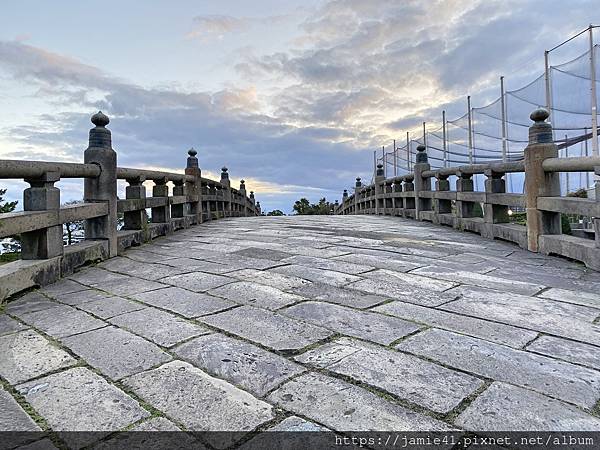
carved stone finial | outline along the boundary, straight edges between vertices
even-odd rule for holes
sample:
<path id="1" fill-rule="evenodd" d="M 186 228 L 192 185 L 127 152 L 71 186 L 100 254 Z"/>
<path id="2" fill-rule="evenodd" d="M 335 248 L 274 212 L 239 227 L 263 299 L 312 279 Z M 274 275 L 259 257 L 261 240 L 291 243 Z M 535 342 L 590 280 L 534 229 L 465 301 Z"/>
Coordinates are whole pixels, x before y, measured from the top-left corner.
<path id="1" fill-rule="evenodd" d="M 228 172 L 228 168 L 226 167 L 222 167 L 222 172 Z"/>
<path id="2" fill-rule="evenodd" d="M 197 153 L 197 152 L 192 146 L 192 149 L 191 147 L 189 151 L 188 149 L 188 155 L 192 157 L 196 157 Z"/>
<path id="3" fill-rule="evenodd" d="M 99 111 L 91 117 L 91 122 L 97 127 L 104 127 L 109 124 L 110 120 L 109 117 L 102 113 L 102 111 Z"/>
<path id="4" fill-rule="evenodd" d="M 385 176 L 384 175 L 383 164 L 379 163 L 380 164 L 377 164 L 376 176 L 379 177 Z"/>
<path id="5" fill-rule="evenodd" d="M 530 114 L 530 119 L 535 122 L 543 122 L 547 120 L 550 114 L 549 111 L 545 108 L 539 108 L 535 110 Z"/>
<path id="6" fill-rule="evenodd" d="M 534 122 L 529 129 L 529 144 L 544 144 L 553 142 L 552 124 L 546 121 L 550 115 L 549 111 L 544 108 L 538 108 L 531 113 L 530 117 Z"/>
<path id="7" fill-rule="evenodd" d="M 426 151 L 426 146 L 422 144 L 420 144 L 416 147 L 418 152 L 416 156 L 416 163 L 427 163 L 428 161 L 428 157 Z"/>
<path id="8" fill-rule="evenodd" d="M 186 167 L 191 169 L 195 169 L 199 168 L 199 164 L 198 160 L 196 156 L 197 155 L 197 151 L 192 147 L 188 152 L 187 165 Z"/>

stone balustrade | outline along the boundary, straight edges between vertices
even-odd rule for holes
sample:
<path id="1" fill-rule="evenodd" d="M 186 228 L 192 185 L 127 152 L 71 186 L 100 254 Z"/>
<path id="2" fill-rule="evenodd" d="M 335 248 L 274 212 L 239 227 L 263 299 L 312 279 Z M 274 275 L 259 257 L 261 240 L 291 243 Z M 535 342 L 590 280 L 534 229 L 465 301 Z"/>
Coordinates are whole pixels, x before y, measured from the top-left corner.
<path id="1" fill-rule="evenodd" d="M 99 111 L 91 118 L 95 127 L 90 130 L 88 148 L 84 151 L 84 164 L 32 161 L 0 160 L 0 179 L 22 179 L 31 185 L 23 193 L 23 212 L 0 214 L 0 238 L 19 235 L 22 247 L 21 260 L 0 266 L 0 300 L 25 289 L 50 283 L 87 263 L 115 256 L 127 248 L 205 221 L 229 217 L 261 215 L 260 203 L 255 201 L 253 191 L 247 197 L 245 183 L 241 181 L 239 190 L 231 187 L 227 168 L 223 167 L 220 182 L 202 177 L 196 150 L 188 150 L 187 164 L 183 173 L 177 173 L 118 167 L 116 152 L 112 149 L 111 132 L 106 128 L 110 119 Z M 64 178 L 84 178 L 84 197 L 82 203 L 61 207 L 60 190 L 54 184 Z M 84 221 L 85 241 L 66 247 L 63 243 L 63 223 Z M 127 181 L 124 200 L 117 197 L 117 180 Z M 153 183 L 151 196 L 147 198 L 145 185 L 149 182 Z M 118 230 L 118 216 L 123 215 L 123 226 Z M 150 221 L 147 214 L 147 209 L 151 210 Z"/>
<path id="2" fill-rule="evenodd" d="M 428 162 L 426 148 L 423 144 L 418 147 L 413 173 L 386 179 L 382 164 L 378 165 L 373 185 L 363 185 L 361 179 L 357 177 L 354 194 L 350 195 L 345 190 L 341 202 L 335 209 L 335 214 L 369 214 L 390 215 L 430 222 L 476 233 L 488 238 L 510 241 L 529 251 L 558 255 L 583 262 L 590 268 L 600 271 L 600 157 L 581 157 L 559 158 L 557 145 L 553 141 L 551 124 L 547 122 L 548 112 L 540 108 L 530 115 L 534 122 L 529 131 L 529 142 L 522 161 L 469 165 L 432 170 Z M 561 196 L 559 172 L 593 171 L 596 176 L 594 199 Z M 595 240 L 561 234 L 561 214 L 575 214 L 594 218 Z M 524 194 L 506 193 L 506 177 L 507 173 L 524 173 Z M 510 208 L 526 210 L 527 225 L 510 223 Z M 473 177 L 479 174 L 485 176 L 485 191 L 475 192 Z M 450 177 L 456 177 L 455 190 L 450 189 Z"/>

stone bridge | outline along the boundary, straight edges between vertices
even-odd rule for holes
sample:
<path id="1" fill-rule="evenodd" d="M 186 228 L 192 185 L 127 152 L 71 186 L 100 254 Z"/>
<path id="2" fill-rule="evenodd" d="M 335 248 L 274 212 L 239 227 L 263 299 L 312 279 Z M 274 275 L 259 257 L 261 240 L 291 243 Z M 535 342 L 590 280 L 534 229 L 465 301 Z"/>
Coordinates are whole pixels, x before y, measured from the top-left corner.
<path id="1" fill-rule="evenodd" d="M 514 430 L 600 430 L 600 274 L 577 262 L 529 251 L 511 243 L 407 217 L 349 214 L 323 216 L 249 217 L 261 213 L 252 199 L 229 187 L 225 176 L 219 183 L 201 178 L 193 151 L 185 175 L 117 168 L 110 159 L 107 120 L 96 116 L 84 165 L 0 162 L 0 176 L 27 177 L 33 188 L 24 194 L 26 211 L 0 216 L 4 235 L 23 233 L 24 260 L 0 266 L 2 288 L 8 301 L 0 314 L 0 429 L 37 432 L 13 435 L 11 444 L 36 439 L 36 447 L 132 448 L 130 431 L 238 431 L 226 436 L 183 434 L 162 448 L 187 448 L 198 438 L 197 446 L 265 449 L 269 431 L 335 431 L 344 436 L 356 431 L 455 431 L 471 433 Z M 86 178 L 86 202 L 71 209 L 61 208 L 52 182 L 68 175 Z M 87 240 L 72 247 L 59 245 L 55 228 L 74 216 L 85 219 Z M 118 200 L 113 192 L 118 177 L 128 180 L 127 199 Z M 156 182 L 153 198 L 145 198 L 144 178 Z M 125 213 L 125 227 L 116 232 L 116 211 Z M 158 446 L 163 435 L 152 435 L 143 446 Z M 145 208 L 154 208 L 151 223 L 147 223 Z M 175 183 L 172 197 L 166 187 L 167 180 Z M 96 431 L 75 435 L 64 431 Z"/>

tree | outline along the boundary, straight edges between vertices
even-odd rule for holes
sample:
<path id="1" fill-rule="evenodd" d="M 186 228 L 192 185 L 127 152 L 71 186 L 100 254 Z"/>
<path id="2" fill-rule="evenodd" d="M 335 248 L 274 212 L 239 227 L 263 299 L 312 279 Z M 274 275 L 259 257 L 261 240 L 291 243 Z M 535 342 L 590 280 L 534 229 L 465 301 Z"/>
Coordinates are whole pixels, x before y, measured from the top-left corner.
<path id="1" fill-rule="evenodd" d="M 300 200 L 296 201 L 293 207 L 293 210 L 299 215 L 303 215 L 310 214 L 311 206 L 309 200 L 305 198 L 301 198 Z"/>
<path id="2" fill-rule="evenodd" d="M 294 211 L 299 215 L 328 215 L 332 213 L 332 209 L 333 205 L 324 198 L 321 198 L 317 204 L 311 204 L 308 199 L 304 198 L 299 199 L 301 200 L 296 201 L 293 207 Z"/>
<path id="3" fill-rule="evenodd" d="M 76 221 L 74 222 L 66 222 L 63 226 L 63 240 L 67 245 L 71 245 L 79 240 L 76 235 L 74 240 L 74 233 L 82 235 L 84 227 L 84 221 Z M 83 202 L 75 200 L 75 201 L 66 202 L 63 206 L 75 205 Z"/>
<path id="4" fill-rule="evenodd" d="M 7 191 L 6 189 L 0 189 L 0 213 L 8 213 L 14 211 L 16 207 L 18 202 L 17 201 L 11 202 L 7 202 L 3 203 L 4 199 L 3 198 Z"/>
<path id="5" fill-rule="evenodd" d="M 282 211 L 277 209 L 278 210 L 275 210 L 271 211 L 266 214 L 268 216 L 283 216 L 285 215 Z"/>

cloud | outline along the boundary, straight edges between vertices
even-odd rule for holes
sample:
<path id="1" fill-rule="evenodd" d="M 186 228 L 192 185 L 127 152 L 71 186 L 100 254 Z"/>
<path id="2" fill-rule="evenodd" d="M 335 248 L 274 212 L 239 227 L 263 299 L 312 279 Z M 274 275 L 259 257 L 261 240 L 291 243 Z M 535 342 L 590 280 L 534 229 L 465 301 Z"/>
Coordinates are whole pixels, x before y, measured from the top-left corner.
<path id="1" fill-rule="evenodd" d="M 248 20 L 224 15 L 205 15 L 201 16 L 198 16 L 193 19 L 193 30 L 186 34 L 186 38 L 191 39 L 209 40 L 212 37 L 221 38 L 226 34 L 233 32 L 240 31 L 247 28 L 249 24 Z"/>

